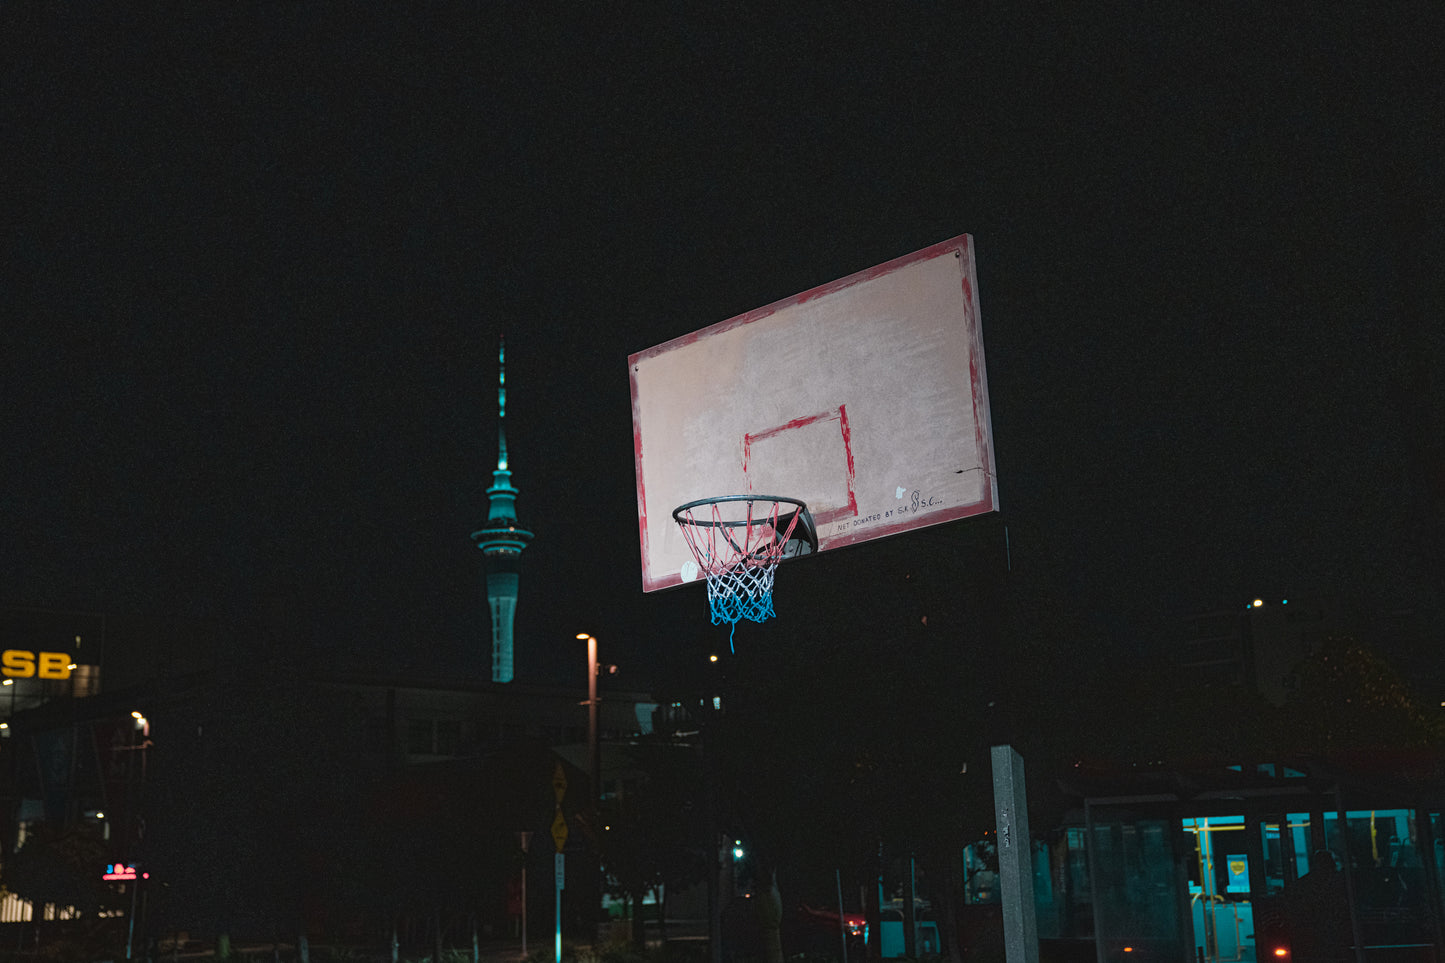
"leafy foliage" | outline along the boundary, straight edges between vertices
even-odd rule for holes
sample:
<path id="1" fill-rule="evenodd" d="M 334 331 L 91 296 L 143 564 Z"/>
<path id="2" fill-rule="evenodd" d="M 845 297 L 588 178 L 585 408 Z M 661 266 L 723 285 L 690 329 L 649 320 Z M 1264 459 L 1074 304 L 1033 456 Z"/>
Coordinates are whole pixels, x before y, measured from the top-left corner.
<path id="1" fill-rule="evenodd" d="M 1298 668 L 1298 695 L 1291 705 L 1291 734 L 1297 746 L 1320 753 L 1335 751 L 1386 747 L 1417 748 L 1445 746 L 1445 727 L 1438 719 L 1439 712 L 1428 713 L 1407 683 L 1377 650 L 1351 637 L 1332 638 Z"/>
<path id="2" fill-rule="evenodd" d="M 615 796 L 604 807 L 601 852 L 608 874 L 618 883 L 616 893 L 640 902 L 646 892 L 660 885 L 681 889 L 704 880 L 707 870 L 706 846 L 707 832 L 703 799 L 698 791 L 702 784 L 701 763 L 695 748 L 657 737 L 641 739 L 630 749 L 638 776 L 629 790 Z"/>
<path id="3" fill-rule="evenodd" d="M 3 866 L 3 882 L 6 889 L 37 907 L 52 904 L 58 907 L 72 907 L 82 916 L 94 916 L 102 910 L 116 908 L 124 901 L 101 878 L 106 858 L 105 843 L 92 827 L 85 825 L 61 829 L 46 823 L 37 823 L 32 826 L 24 842 Z"/>
<path id="4" fill-rule="evenodd" d="M 1296 667 L 1297 686 L 1285 706 L 1272 705 L 1250 686 L 1235 684 L 1205 686 L 1164 662 L 1118 667 L 1091 680 L 1074 708 L 1075 727 L 1064 731 L 1060 747 L 1064 759 L 1075 758 L 1118 766 L 1159 766 L 1317 758 L 1358 750 L 1407 749 L 1445 745 L 1445 730 L 1378 650 L 1353 637 L 1334 637 Z"/>

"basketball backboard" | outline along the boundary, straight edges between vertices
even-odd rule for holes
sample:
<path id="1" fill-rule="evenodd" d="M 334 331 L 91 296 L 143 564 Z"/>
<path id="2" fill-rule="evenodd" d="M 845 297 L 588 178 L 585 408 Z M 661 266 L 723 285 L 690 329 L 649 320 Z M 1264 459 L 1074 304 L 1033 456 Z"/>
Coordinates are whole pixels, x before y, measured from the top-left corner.
<path id="1" fill-rule="evenodd" d="M 802 499 L 812 512 L 820 552 L 997 509 L 997 491 L 972 239 L 963 235 L 639 352 L 629 357 L 643 589 L 651 591 L 681 584 L 695 573 L 691 552 L 671 514 L 678 506 L 704 497 L 753 493 Z"/>

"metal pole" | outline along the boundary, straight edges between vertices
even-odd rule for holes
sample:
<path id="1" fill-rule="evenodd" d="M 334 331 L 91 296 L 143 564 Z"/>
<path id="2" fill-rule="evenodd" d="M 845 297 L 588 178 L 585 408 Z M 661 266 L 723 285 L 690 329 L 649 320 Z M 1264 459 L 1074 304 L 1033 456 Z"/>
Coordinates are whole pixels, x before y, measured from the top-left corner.
<path id="1" fill-rule="evenodd" d="M 903 922 L 904 956 L 911 959 L 917 959 L 917 925 L 914 858 L 914 854 L 910 851 L 908 858 L 908 874 L 906 878 L 904 891 Z"/>
<path id="2" fill-rule="evenodd" d="M 134 929 L 134 924 L 136 912 L 136 903 L 140 880 L 136 879 L 131 881 L 132 900 L 131 911 L 129 915 L 127 940 L 126 949 L 126 960 L 132 959 L 132 952 Z M 135 875 L 139 876 L 138 871 Z"/>
<path id="3" fill-rule="evenodd" d="M 599 942 L 600 910 L 604 887 L 604 881 L 601 856 L 601 839 L 602 823 L 600 811 L 600 802 L 602 794 L 598 722 L 599 703 L 598 694 L 598 643 L 595 637 L 588 635 L 588 728 L 591 793 L 589 807 L 591 813 L 597 859 L 595 875 L 597 890 L 595 901 L 591 909 L 593 917 L 589 931 L 593 933 L 594 945 Z"/>
<path id="4" fill-rule="evenodd" d="M 533 833 L 529 831 L 518 831 L 516 835 L 523 858 L 521 866 L 521 954 L 524 959 L 528 955 L 527 946 L 527 905 L 528 901 L 527 882 L 527 866 L 529 859 L 529 846 Z"/>
<path id="5" fill-rule="evenodd" d="M 601 787 L 600 780 L 600 753 L 598 739 L 598 713 L 599 701 L 597 693 L 598 661 L 598 643 L 595 637 L 587 633 L 578 633 L 575 637 L 579 640 L 586 640 L 588 647 L 588 699 L 585 703 L 588 707 L 588 730 L 589 776 L 591 783 L 590 798 L 584 812 L 592 823 L 597 858 L 596 867 L 596 904 L 593 908 L 594 919 L 590 921 L 591 931 L 596 942 L 600 920 L 599 910 L 604 889 L 604 880 L 600 850 L 600 833 L 602 829 L 600 814 Z"/>
<path id="6" fill-rule="evenodd" d="M 595 815 L 598 811 L 601 797 L 600 768 L 600 754 L 598 736 L 598 716 L 599 704 L 597 690 L 598 664 L 598 644 L 596 638 L 589 635 L 587 639 L 588 643 L 589 686 L 588 691 L 589 754 L 592 785 L 592 808 Z"/>
<path id="7" fill-rule="evenodd" d="M 1338 781 L 1334 789 L 1335 805 L 1341 853 L 1355 959 L 1360 963 L 1364 963 L 1366 959 L 1356 898 L 1353 859 L 1349 843 L 1349 830 L 1346 811 Z"/>
<path id="8" fill-rule="evenodd" d="M 841 886 L 841 873 L 839 869 L 835 869 L 835 879 L 837 887 L 837 891 L 840 925 L 840 937 L 842 952 L 842 963 L 848 963 L 847 934 L 847 928 Z"/>

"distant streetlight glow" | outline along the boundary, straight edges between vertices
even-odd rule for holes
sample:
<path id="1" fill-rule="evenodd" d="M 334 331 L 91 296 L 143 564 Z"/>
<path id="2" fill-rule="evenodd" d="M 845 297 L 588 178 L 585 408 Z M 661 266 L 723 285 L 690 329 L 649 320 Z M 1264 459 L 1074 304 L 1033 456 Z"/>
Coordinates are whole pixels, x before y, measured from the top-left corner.
<path id="1" fill-rule="evenodd" d="M 718 661 L 718 656 L 715 654 L 711 654 L 709 657 L 709 661 L 714 663 Z"/>
<path id="2" fill-rule="evenodd" d="M 1251 605 L 1255 608 L 1262 607 L 1264 604 L 1263 600 L 1256 598 Z"/>

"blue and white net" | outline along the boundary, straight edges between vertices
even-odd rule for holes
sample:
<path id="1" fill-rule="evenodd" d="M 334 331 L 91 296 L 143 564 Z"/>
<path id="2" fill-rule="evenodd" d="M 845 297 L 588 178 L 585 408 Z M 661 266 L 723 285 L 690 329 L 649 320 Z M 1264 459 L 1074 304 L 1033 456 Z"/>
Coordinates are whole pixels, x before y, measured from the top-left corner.
<path id="1" fill-rule="evenodd" d="M 761 498 L 711 502 L 679 510 L 676 517 L 701 573 L 707 580 L 709 608 L 713 625 L 727 623 L 735 627 L 743 619 L 762 622 L 775 616 L 772 597 L 776 569 L 783 556 L 783 550 L 798 523 L 799 512 L 790 512 L 779 525 L 779 500 Z M 730 508 L 739 517 L 725 517 L 724 512 Z M 711 510 L 698 519 L 693 512 L 703 512 L 704 508 Z"/>

